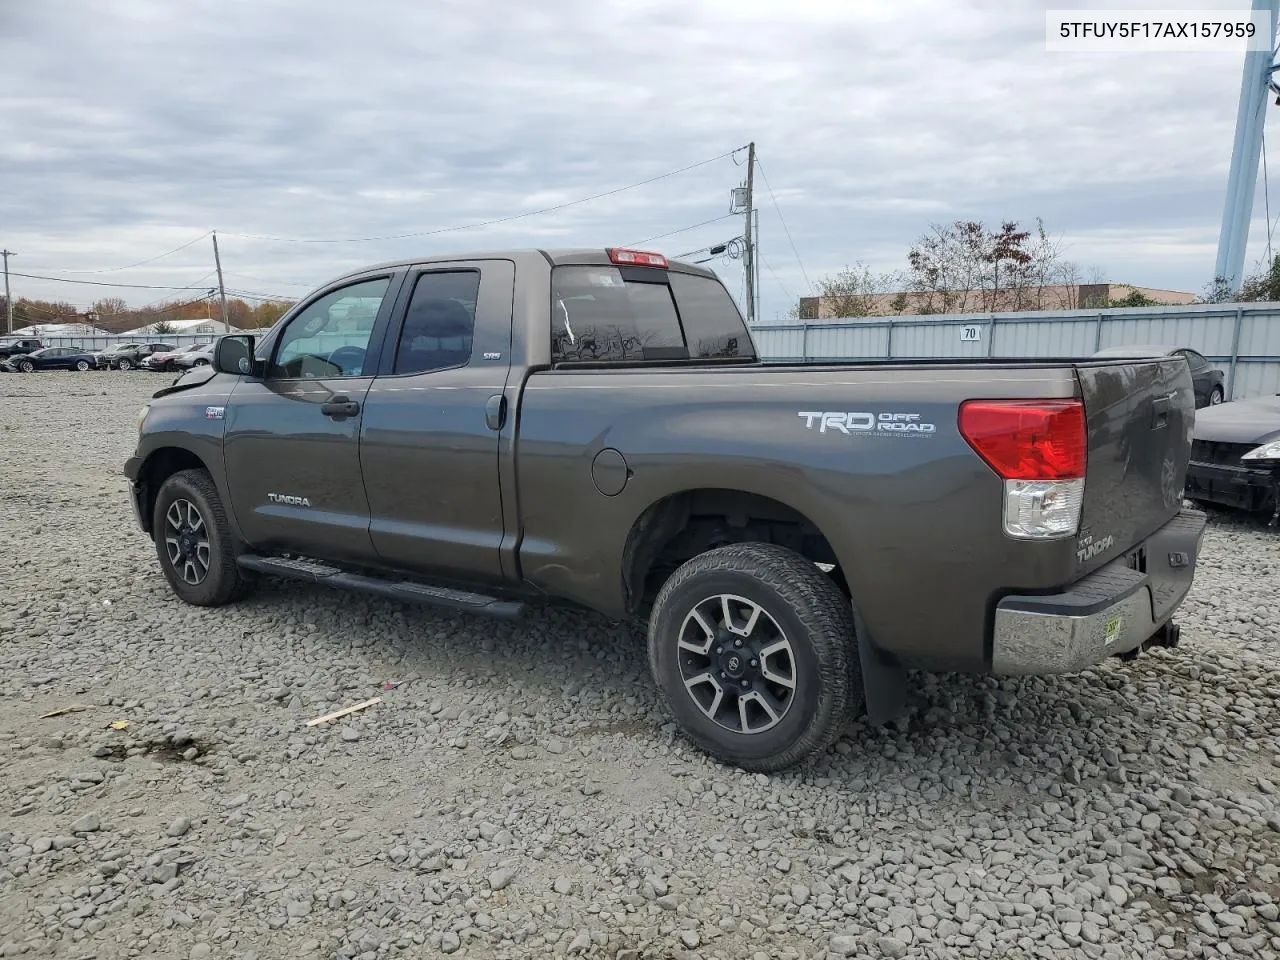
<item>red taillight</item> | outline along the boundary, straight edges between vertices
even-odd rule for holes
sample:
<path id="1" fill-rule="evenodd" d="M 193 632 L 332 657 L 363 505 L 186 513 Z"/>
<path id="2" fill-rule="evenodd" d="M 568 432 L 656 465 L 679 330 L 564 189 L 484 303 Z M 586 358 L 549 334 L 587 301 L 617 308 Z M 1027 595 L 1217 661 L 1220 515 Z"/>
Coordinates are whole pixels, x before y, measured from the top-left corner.
<path id="1" fill-rule="evenodd" d="M 975 400 L 962 403 L 959 415 L 959 430 L 973 449 L 1005 480 L 1064 480 L 1079 479 L 1085 476 L 1087 453 L 1087 433 L 1083 403 L 1077 400 Z"/>
<path id="2" fill-rule="evenodd" d="M 647 252 L 618 248 L 609 248 L 607 252 L 612 263 L 620 265 L 655 267 L 665 269 L 669 266 L 665 256 L 657 253 Z"/>

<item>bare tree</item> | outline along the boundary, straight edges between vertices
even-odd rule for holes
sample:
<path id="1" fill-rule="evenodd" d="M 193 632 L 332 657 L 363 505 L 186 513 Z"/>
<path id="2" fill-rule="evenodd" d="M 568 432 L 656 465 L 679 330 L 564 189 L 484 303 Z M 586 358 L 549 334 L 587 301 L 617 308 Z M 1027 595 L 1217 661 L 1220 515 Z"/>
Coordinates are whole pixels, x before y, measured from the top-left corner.
<path id="1" fill-rule="evenodd" d="M 877 273 L 861 261 L 851 267 L 847 266 L 842 270 L 821 279 L 818 284 L 821 300 L 830 310 L 832 316 L 838 318 L 871 316 L 876 313 L 880 298 L 890 291 L 896 277 L 894 273 Z"/>
<path id="2" fill-rule="evenodd" d="M 989 250 L 986 231 L 979 221 L 956 221 L 949 225 L 932 224 L 928 233 L 921 236 L 908 252 L 908 274 L 911 289 L 921 296 L 920 312 L 925 314 L 967 312 L 973 305 L 973 298 L 981 295 L 985 263 Z"/>

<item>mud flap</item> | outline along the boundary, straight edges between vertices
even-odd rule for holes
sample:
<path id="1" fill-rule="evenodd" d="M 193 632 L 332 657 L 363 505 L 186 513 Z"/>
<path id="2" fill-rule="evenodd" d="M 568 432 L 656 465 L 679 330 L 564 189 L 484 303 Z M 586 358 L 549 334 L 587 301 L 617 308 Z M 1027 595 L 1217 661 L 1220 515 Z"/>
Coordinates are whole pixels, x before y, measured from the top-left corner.
<path id="1" fill-rule="evenodd" d="M 855 608 L 853 612 L 868 722 L 874 726 L 881 726 L 895 719 L 906 710 L 908 698 L 907 671 L 883 656 L 870 642 L 865 624 Z"/>

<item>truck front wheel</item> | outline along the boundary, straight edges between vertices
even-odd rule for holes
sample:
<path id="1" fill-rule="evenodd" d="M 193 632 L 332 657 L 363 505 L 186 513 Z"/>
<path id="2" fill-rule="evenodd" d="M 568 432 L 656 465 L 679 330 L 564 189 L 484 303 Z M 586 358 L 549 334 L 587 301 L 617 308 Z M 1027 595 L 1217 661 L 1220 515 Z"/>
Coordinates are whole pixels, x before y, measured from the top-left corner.
<path id="1" fill-rule="evenodd" d="M 251 583 L 237 567 L 234 537 L 217 489 L 209 475 L 201 469 L 187 469 L 173 474 L 160 486 L 155 503 L 152 528 L 159 560 L 164 574 L 174 593 L 186 603 L 201 606 L 220 606 L 241 598 L 248 592 Z"/>
<path id="2" fill-rule="evenodd" d="M 687 561 L 667 580 L 655 600 L 648 631 L 650 666 L 668 707 L 687 736 L 702 749 L 721 760 L 751 771 L 775 771 L 790 767 L 830 746 L 853 710 L 862 705 L 863 693 L 850 605 L 829 577 L 803 556 L 772 544 L 742 543 L 715 549 Z"/>

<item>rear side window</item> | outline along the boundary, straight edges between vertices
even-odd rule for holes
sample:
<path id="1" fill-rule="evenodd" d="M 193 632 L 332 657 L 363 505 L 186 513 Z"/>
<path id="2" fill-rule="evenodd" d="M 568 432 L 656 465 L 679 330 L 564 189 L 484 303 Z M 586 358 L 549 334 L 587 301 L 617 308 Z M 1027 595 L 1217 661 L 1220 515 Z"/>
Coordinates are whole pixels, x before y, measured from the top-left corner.
<path id="1" fill-rule="evenodd" d="M 468 364 L 472 354 L 476 307 L 480 281 L 479 271 L 424 272 L 417 280 L 399 340 L 393 372 L 398 375 L 424 373 Z"/>
<path id="2" fill-rule="evenodd" d="M 607 266 L 563 266 L 552 271 L 552 362 L 579 361 L 625 362 L 718 357 L 752 356 L 745 327 L 730 296 L 718 281 L 698 276 Z"/>
<path id="3" fill-rule="evenodd" d="M 755 356 L 742 318 L 731 296 L 722 284 L 709 278 L 679 273 L 670 273 L 670 283 L 678 307 L 691 357 L 698 358 Z"/>

